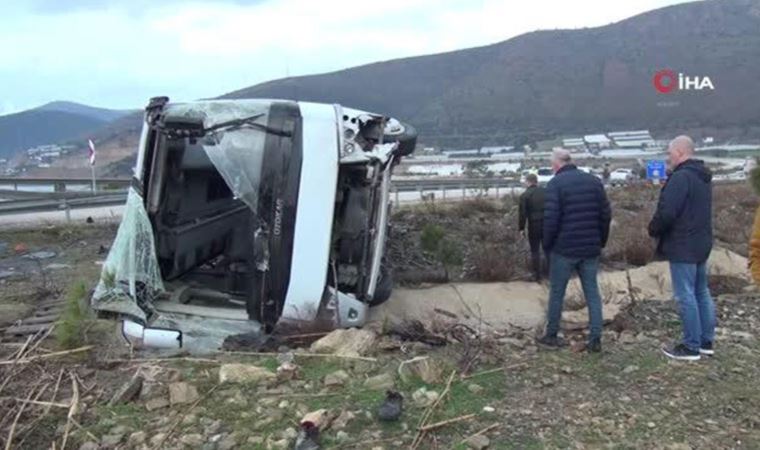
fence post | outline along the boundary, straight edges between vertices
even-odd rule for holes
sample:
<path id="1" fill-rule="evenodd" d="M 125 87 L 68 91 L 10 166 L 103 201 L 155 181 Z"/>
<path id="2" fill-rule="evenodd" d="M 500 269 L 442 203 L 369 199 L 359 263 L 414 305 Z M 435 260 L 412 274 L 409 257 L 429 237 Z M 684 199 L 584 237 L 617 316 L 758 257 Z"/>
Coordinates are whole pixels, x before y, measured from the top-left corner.
<path id="1" fill-rule="evenodd" d="M 70 206 L 65 198 L 64 198 L 60 207 L 65 210 L 64 211 L 65 215 L 66 223 L 71 223 Z"/>

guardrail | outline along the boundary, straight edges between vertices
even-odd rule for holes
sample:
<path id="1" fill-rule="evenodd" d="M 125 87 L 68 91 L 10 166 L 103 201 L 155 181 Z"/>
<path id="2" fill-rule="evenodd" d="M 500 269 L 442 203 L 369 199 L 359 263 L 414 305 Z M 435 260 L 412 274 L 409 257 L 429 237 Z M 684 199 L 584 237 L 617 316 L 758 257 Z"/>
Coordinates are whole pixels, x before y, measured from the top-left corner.
<path id="1" fill-rule="evenodd" d="M 88 197 L 81 197 L 65 199 L 49 199 L 21 200 L 0 202 L 0 215 L 12 214 L 30 212 L 39 212 L 60 210 L 63 211 L 81 208 L 99 206 L 112 206 L 122 204 L 126 202 L 126 192 L 120 193 Z"/>
<path id="2" fill-rule="evenodd" d="M 391 189 L 397 205 L 404 202 L 422 200 L 431 193 L 440 193 L 443 199 L 452 198 L 463 198 L 475 195 L 484 191 L 489 191 L 498 195 L 501 189 L 518 187 L 519 183 L 513 180 L 490 178 L 481 179 L 441 179 L 393 180 Z M 0 202 L 0 215 L 30 212 L 38 212 L 74 209 L 97 206 L 113 206 L 123 204 L 126 200 L 126 191 L 104 193 L 94 196 L 83 196 L 81 192 L 74 196 L 60 198 L 60 193 L 39 193 L 43 196 L 47 194 L 46 199 L 38 197 Z M 405 199 L 401 199 L 403 193 L 420 193 L 413 200 L 407 194 Z"/>

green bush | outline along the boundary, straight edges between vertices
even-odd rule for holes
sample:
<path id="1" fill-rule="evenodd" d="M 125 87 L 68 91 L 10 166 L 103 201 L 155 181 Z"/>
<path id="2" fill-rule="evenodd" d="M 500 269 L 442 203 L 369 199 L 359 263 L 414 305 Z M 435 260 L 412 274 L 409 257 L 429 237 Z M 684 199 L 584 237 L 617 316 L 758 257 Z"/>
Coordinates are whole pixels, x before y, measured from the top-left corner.
<path id="1" fill-rule="evenodd" d="M 438 225 L 432 224 L 428 224 L 423 227 L 420 237 L 420 243 L 423 251 L 432 254 L 444 268 L 446 274 L 446 278 L 449 278 L 449 269 L 453 266 L 462 265 L 462 255 L 460 250 L 455 243 L 446 238 L 444 228 Z"/>
<path id="2" fill-rule="evenodd" d="M 70 349 L 78 347 L 82 345 L 84 341 L 84 330 L 90 319 L 85 305 L 88 292 L 85 283 L 80 281 L 70 286 L 67 292 L 65 309 L 56 324 L 55 332 L 57 341 L 60 347 L 66 349 Z"/>
<path id="3" fill-rule="evenodd" d="M 437 253 L 444 238 L 445 234 L 443 227 L 433 224 L 428 224 L 423 227 L 420 238 L 421 244 L 423 251 L 433 254 Z"/>

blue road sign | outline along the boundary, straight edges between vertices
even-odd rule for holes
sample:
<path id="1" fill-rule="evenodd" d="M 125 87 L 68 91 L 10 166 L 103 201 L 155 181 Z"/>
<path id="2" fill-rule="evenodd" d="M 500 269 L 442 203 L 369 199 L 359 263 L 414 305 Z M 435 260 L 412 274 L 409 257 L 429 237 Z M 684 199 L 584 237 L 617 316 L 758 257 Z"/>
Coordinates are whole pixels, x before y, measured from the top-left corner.
<path id="1" fill-rule="evenodd" d="M 647 179 L 651 180 L 656 179 L 663 179 L 667 178 L 666 169 L 666 164 L 664 160 L 649 160 L 646 167 L 647 169 Z"/>

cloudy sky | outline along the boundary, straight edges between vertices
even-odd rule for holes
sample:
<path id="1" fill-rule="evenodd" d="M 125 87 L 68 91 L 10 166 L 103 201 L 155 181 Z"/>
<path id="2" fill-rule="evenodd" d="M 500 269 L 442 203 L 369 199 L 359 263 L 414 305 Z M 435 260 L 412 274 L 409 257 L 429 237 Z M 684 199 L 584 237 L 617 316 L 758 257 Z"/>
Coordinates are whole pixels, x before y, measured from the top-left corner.
<path id="1" fill-rule="evenodd" d="M 531 30 L 599 26 L 659 7 L 680 3 L 684 0 L 636 0 L 620 1 L 598 0 L 386 0 L 379 2 L 324 0 L 39 0 L 6 1 L 0 19 L 0 114 L 22 110 L 54 100 L 71 100 L 104 107 L 123 108 L 142 107 L 148 97 L 165 94 L 178 101 L 214 96 L 271 79 L 330 71 L 381 60 L 445 51 L 499 42 Z"/>

